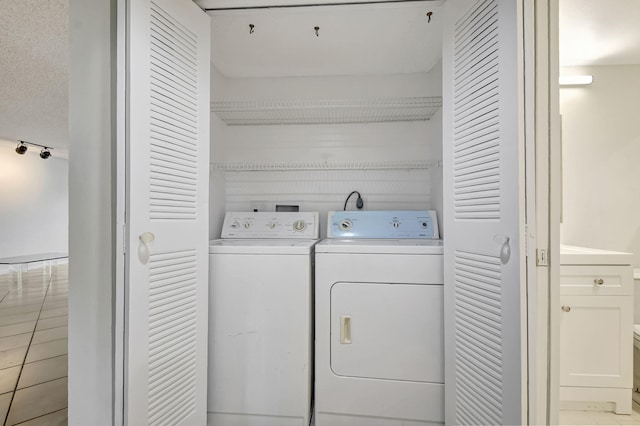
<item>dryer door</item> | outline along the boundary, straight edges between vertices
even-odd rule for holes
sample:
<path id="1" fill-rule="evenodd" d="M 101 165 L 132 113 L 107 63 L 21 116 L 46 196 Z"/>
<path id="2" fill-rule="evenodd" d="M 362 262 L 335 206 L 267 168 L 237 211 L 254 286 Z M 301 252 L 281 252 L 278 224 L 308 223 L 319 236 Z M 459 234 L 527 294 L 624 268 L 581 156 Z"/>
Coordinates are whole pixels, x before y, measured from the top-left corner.
<path id="1" fill-rule="evenodd" d="M 338 282 L 331 287 L 331 370 L 339 376 L 438 383 L 444 383 L 443 290 L 443 285 L 438 285 Z"/>

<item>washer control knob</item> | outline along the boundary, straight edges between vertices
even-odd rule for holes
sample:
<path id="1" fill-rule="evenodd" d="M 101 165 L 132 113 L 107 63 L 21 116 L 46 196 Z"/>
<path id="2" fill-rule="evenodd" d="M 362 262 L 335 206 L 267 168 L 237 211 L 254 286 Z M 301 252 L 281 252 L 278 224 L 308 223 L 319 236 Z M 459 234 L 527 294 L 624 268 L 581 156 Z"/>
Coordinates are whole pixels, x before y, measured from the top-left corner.
<path id="1" fill-rule="evenodd" d="M 400 224 L 401 223 L 396 220 L 395 219 L 392 223 L 393 228 L 395 229 L 399 228 Z"/>
<path id="2" fill-rule="evenodd" d="M 232 222 L 234 223 L 231 223 L 230 227 L 233 229 L 235 229 L 239 228 L 240 224 L 236 221 Z"/>
<path id="3" fill-rule="evenodd" d="M 420 226 L 425 229 L 428 228 L 428 224 L 425 220 L 425 222 L 422 222 Z"/>
<path id="4" fill-rule="evenodd" d="M 276 223 L 274 222 L 269 222 L 267 225 L 267 227 L 271 228 L 269 229 L 274 229 L 276 227 Z"/>
<path id="5" fill-rule="evenodd" d="M 252 222 L 246 221 L 243 225 L 245 229 L 246 229 L 250 228 L 252 224 L 250 223 Z"/>
<path id="6" fill-rule="evenodd" d="M 294 220 L 293 227 L 294 231 L 303 231 L 306 229 L 307 225 L 305 221 L 303 220 L 296 220 L 295 222 Z"/>
<path id="7" fill-rule="evenodd" d="M 347 219 L 346 219 L 339 222 L 339 226 L 340 230 L 345 231 L 347 231 L 351 229 L 353 225 L 351 221 Z"/>

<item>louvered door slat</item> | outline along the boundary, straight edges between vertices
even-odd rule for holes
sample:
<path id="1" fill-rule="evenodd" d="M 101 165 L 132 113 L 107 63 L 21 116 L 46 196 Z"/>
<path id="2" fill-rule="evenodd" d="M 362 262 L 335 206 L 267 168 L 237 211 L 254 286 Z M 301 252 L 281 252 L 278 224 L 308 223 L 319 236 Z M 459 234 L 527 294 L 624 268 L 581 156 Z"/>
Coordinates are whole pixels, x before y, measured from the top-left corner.
<path id="1" fill-rule="evenodd" d="M 164 124 L 168 128 L 172 129 L 178 133 L 180 133 L 192 140 L 197 134 L 197 122 L 194 122 L 193 120 L 182 115 L 175 114 L 163 106 L 157 106 L 151 103 L 152 118 Z"/>
<path id="2" fill-rule="evenodd" d="M 152 126 L 157 126 L 161 129 L 168 131 L 177 136 L 184 142 L 191 143 L 194 148 L 196 135 L 194 131 L 193 127 L 189 127 L 189 125 L 180 121 L 176 120 L 161 112 L 156 111 L 151 107 L 152 116 L 151 117 L 151 122 Z"/>
<path id="3" fill-rule="evenodd" d="M 475 115 L 465 122 L 457 123 L 456 143 L 455 148 L 459 149 L 466 144 L 473 142 L 479 137 L 483 137 L 489 134 L 493 137 L 496 137 L 498 122 L 496 113 L 490 116 L 478 117 L 476 113 Z"/>
<path id="4" fill-rule="evenodd" d="M 190 61 L 195 67 L 198 63 L 198 53 L 195 47 L 198 41 L 198 37 L 191 31 L 163 10 L 163 8 L 159 7 L 153 1 L 154 7 L 151 8 L 151 26 L 159 28 L 157 33 L 171 41 L 171 45 L 179 46 L 178 52 L 182 53 L 186 60 Z"/>
<path id="5" fill-rule="evenodd" d="M 188 150 L 180 149 L 176 146 L 164 144 L 164 145 L 151 144 L 151 150 L 152 154 L 155 154 L 173 158 L 177 161 L 183 161 L 187 163 L 194 161 L 197 157 Z"/>
<path id="6" fill-rule="evenodd" d="M 466 335 L 469 342 L 474 341 L 478 347 L 485 346 L 496 351 L 499 355 L 501 348 L 501 338 L 499 334 L 499 330 L 487 323 L 487 318 L 475 307 L 471 307 L 458 299 L 459 305 L 457 326 L 468 331 L 459 333 L 461 336 Z M 465 343 L 461 339 L 460 344 Z M 496 319 L 490 319 L 493 321 Z"/>
<path id="7" fill-rule="evenodd" d="M 498 101 L 497 53 L 485 56 L 483 61 L 477 62 L 477 56 L 486 50 L 492 51 L 497 42 L 497 6 L 491 2 L 479 2 L 473 12 L 473 18 L 465 22 L 457 33 L 455 39 L 454 68 L 455 81 L 454 98 L 454 150 L 473 144 L 479 136 L 485 139 L 493 136 L 497 133 Z M 462 202 L 458 197 L 455 203 L 455 211 L 457 219 L 478 220 L 499 220 L 500 208 L 500 195 L 489 198 L 483 197 L 472 198 L 467 195 Z M 458 156 L 454 157 L 454 180 L 464 180 L 499 173 L 500 157 L 496 152 L 493 156 L 477 157 L 470 161 L 468 157 Z M 490 121 L 496 124 L 491 128 L 486 128 Z M 476 97 L 478 93 L 485 95 L 485 99 Z M 483 128 L 481 136 L 476 132 Z"/>
<path id="8" fill-rule="evenodd" d="M 202 425 L 206 423 L 206 391 L 208 232 L 209 94 L 210 19 L 191 0 L 129 0 L 127 4 L 128 22 L 128 115 L 128 205 L 129 247 L 127 251 L 129 270 L 129 293 L 127 357 L 128 363 L 125 409 L 126 425 Z"/>
<path id="9" fill-rule="evenodd" d="M 483 125 L 474 127 L 473 131 L 468 133 L 468 135 L 459 135 L 458 142 L 453 150 L 456 154 L 460 153 L 469 148 L 477 145 L 494 141 L 498 141 L 497 135 L 495 133 L 495 127 L 498 123 L 494 120 L 486 121 Z"/>
<path id="10" fill-rule="evenodd" d="M 522 339 L 520 271 L 523 265 L 519 252 L 521 214 L 521 135 L 520 130 L 523 99 L 517 82 L 522 81 L 518 50 L 522 43 L 518 29 L 523 22 L 518 3 L 510 0 L 448 0 L 445 4 L 445 19 L 443 43 L 443 131 L 445 138 L 443 153 L 444 198 L 446 239 L 445 250 L 445 343 L 446 423 L 468 425 L 521 424 L 523 418 L 521 357 Z"/>
<path id="11" fill-rule="evenodd" d="M 195 64 L 180 54 L 180 51 L 176 49 L 176 45 L 175 41 L 167 39 L 163 32 L 163 28 L 156 26 L 152 23 L 152 32 L 151 47 L 152 45 L 151 55 L 153 59 L 167 65 L 168 71 L 174 76 L 184 83 L 184 85 L 190 87 L 193 92 L 197 92 L 197 72 L 195 72 Z"/>
<path id="12" fill-rule="evenodd" d="M 191 353 L 194 347 L 192 342 L 189 340 L 186 345 L 182 341 L 180 345 L 176 345 L 164 350 L 162 356 L 156 356 L 150 366 L 154 368 L 149 375 L 149 383 L 153 386 L 154 379 L 163 377 L 165 368 L 169 367 L 175 363 L 182 362 L 185 360 L 191 359 L 192 355 Z"/>
<path id="13" fill-rule="evenodd" d="M 158 120 L 155 127 L 151 129 L 151 140 L 154 145 L 167 149 L 180 149 L 185 151 L 192 152 L 195 147 L 193 139 L 190 137 L 185 137 L 169 128 Z"/>
<path id="14" fill-rule="evenodd" d="M 159 258 L 153 254 L 150 263 L 149 338 L 149 358 L 150 362 L 149 379 L 149 416 L 150 424 L 163 424 L 162 418 L 166 415 L 167 405 L 172 406 L 172 410 L 180 409 L 169 397 L 173 391 L 172 387 L 179 381 L 184 386 L 190 389 L 195 388 L 195 381 L 186 379 L 195 362 L 195 353 L 185 354 L 185 359 L 178 360 L 174 356 L 172 362 L 164 362 L 160 369 L 156 362 L 161 359 L 167 360 L 166 354 L 173 348 L 195 347 L 196 325 L 195 316 L 188 313 L 195 311 L 196 303 L 196 280 L 194 274 L 189 274 L 193 269 L 195 253 L 191 251 L 183 251 L 174 253 L 165 253 Z M 177 297 L 166 298 L 163 293 L 155 291 L 158 286 L 164 286 L 165 281 L 169 276 L 174 278 L 179 276 L 183 277 L 176 284 L 180 291 Z M 168 329 L 182 338 L 167 340 L 166 338 Z M 152 378 L 162 376 L 162 381 L 153 381 Z M 168 400 L 162 404 L 158 404 L 158 400 Z M 172 380 L 173 377 L 181 377 L 180 379 Z"/>
<path id="15" fill-rule="evenodd" d="M 461 108 L 457 113 L 459 115 L 460 123 L 457 127 L 460 131 L 463 129 L 462 124 L 464 119 L 468 119 L 472 120 L 474 116 L 494 109 L 498 101 L 498 92 L 493 85 L 492 82 L 488 82 L 486 87 L 480 89 L 475 92 L 471 93 L 465 108 Z"/>
<path id="16" fill-rule="evenodd" d="M 171 174 L 175 176 L 181 176 L 187 179 L 195 179 L 197 175 L 197 169 L 194 169 L 192 164 L 185 164 L 177 160 L 172 161 L 168 158 L 151 153 L 150 158 L 152 160 L 152 164 L 156 167 L 164 169 L 164 171 L 171 171 Z"/>
<path id="17" fill-rule="evenodd" d="M 149 173 L 152 179 L 150 186 L 154 185 L 159 188 L 164 188 L 164 182 L 168 179 L 182 184 L 186 186 L 185 190 L 183 191 L 185 195 L 188 195 L 187 188 L 193 192 L 197 192 L 197 188 L 195 188 L 197 181 L 193 174 L 184 173 L 171 167 L 164 167 L 160 164 L 152 164 Z"/>
<path id="18" fill-rule="evenodd" d="M 499 153 L 499 147 L 498 140 L 487 137 L 480 137 L 463 147 L 460 147 L 455 153 L 455 157 L 461 161 L 467 160 L 465 159 Z"/>
<path id="19" fill-rule="evenodd" d="M 486 392 L 482 396 L 486 402 L 497 407 L 500 403 L 501 395 L 491 389 L 487 389 L 486 385 L 476 380 L 483 370 L 474 365 L 471 359 L 470 361 L 460 368 L 466 373 L 464 376 L 465 383 L 469 383 L 471 388 L 478 392 Z M 494 385 L 497 387 L 501 386 L 499 380 L 495 380 Z"/>
<path id="20" fill-rule="evenodd" d="M 174 102 L 182 104 L 186 111 L 197 112 L 197 105 L 194 98 L 190 95 L 183 92 L 174 87 L 173 83 L 170 78 L 159 69 L 155 68 L 151 70 L 150 80 L 152 84 L 151 89 L 152 93 L 164 94 L 174 100 Z"/>
<path id="21" fill-rule="evenodd" d="M 489 367 L 500 362 L 500 350 L 493 345 L 489 345 L 487 338 L 479 338 L 475 331 L 470 330 L 467 332 L 461 332 L 461 337 L 465 337 L 463 341 L 458 342 L 458 346 L 466 346 L 470 349 L 467 352 L 463 351 L 457 353 L 457 357 L 462 361 L 460 368 L 464 368 L 465 365 L 472 365 L 479 371 L 487 373 L 485 379 L 489 381 L 493 387 L 494 391 L 501 388 L 501 377 L 495 375 L 495 372 Z M 469 356 L 473 353 L 473 357 Z"/>
<path id="22" fill-rule="evenodd" d="M 456 38 L 456 51 L 463 55 L 469 50 L 468 46 L 477 40 L 478 33 L 489 26 L 494 24 L 493 18 L 497 12 L 497 6 L 496 2 L 484 2 L 480 1 L 475 3 L 472 7 L 473 10 L 464 18 L 457 22 L 454 34 Z"/>
<path id="23" fill-rule="evenodd" d="M 472 84 L 475 77 L 479 75 L 484 75 L 497 67 L 496 62 L 498 58 L 497 43 L 492 46 L 492 50 L 477 52 L 475 56 L 471 58 L 474 62 L 474 68 L 470 67 L 462 70 L 458 76 L 456 76 L 457 82 L 460 86 L 456 100 L 461 102 L 462 98 L 458 95 L 469 92 L 464 90 L 472 86 Z M 465 106 L 463 105 L 457 105 L 457 109 Z"/>
<path id="24" fill-rule="evenodd" d="M 170 101 L 166 96 L 162 96 L 158 94 L 159 95 L 152 95 L 151 104 L 154 109 L 160 110 L 164 110 L 170 113 L 175 116 L 180 120 L 190 124 L 194 127 L 197 126 L 197 121 L 193 120 L 193 115 L 188 112 L 186 112 L 181 108 L 179 103 L 174 101 Z"/>
<path id="25" fill-rule="evenodd" d="M 163 44 L 152 42 L 152 53 L 151 57 L 153 61 L 157 63 L 157 67 L 155 71 L 164 76 L 164 77 L 180 87 L 186 93 L 195 98 L 197 94 L 197 87 L 194 81 L 198 74 L 193 74 L 193 70 L 189 70 L 180 62 L 178 58 L 173 57 L 171 52 L 168 52 Z"/>

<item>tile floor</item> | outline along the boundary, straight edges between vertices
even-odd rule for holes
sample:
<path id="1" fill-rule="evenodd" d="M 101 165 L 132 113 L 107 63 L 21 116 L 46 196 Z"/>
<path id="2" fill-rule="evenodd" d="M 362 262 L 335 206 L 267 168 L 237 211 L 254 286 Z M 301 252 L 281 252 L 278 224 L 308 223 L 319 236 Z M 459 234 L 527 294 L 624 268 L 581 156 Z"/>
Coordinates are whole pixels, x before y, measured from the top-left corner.
<path id="1" fill-rule="evenodd" d="M 634 402 L 632 406 L 632 415 L 617 415 L 610 411 L 605 412 L 603 411 L 560 411 L 559 422 L 562 425 L 640 425 L 640 405 Z"/>
<path id="2" fill-rule="evenodd" d="M 67 425 L 67 329 L 68 307 L 67 301 L 68 283 L 68 269 L 66 263 L 52 268 L 51 279 L 44 268 L 34 268 L 24 275 L 22 289 L 16 289 L 15 278 L 11 273 L 0 273 L 0 423 L 7 426 L 16 425 Z"/>
<path id="3" fill-rule="evenodd" d="M 29 271 L 21 289 L 16 289 L 12 275 L 0 272 L 0 421 L 3 425 L 46 426 L 67 425 L 67 371 L 68 267 L 64 264 L 54 268 L 50 280 L 43 268 L 35 269 Z M 634 403 L 632 416 L 618 415 L 611 412 L 593 411 L 560 411 L 560 425 L 640 425 L 640 405 Z"/>

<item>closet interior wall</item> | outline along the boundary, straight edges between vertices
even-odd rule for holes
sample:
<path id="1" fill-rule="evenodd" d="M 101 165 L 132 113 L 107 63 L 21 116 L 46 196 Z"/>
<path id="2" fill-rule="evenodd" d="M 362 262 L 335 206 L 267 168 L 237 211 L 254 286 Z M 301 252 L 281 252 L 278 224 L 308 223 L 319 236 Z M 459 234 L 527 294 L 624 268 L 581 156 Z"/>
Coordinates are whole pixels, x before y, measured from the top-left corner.
<path id="1" fill-rule="evenodd" d="M 361 191 L 367 210 L 403 210 L 436 209 L 439 219 L 442 215 L 442 132 L 440 107 L 429 120 L 389 121 L 383 116 L 379 122 L 296 124 L 228 124 L 214 111 L 211 116 L 211 205 L 210 238 L 219 238 L 224 211 L 249 211 L 259 205 L 260 209 L 272 210 L 275 204 L 298 205 L 301 211 L 319 211 L 321 215 L 321 238 L 326 236 L 326 212 L 333 210 L 342 210 L 346 196 L 353 190 Z M 364 102 L 363 109 L 370 100 L 413 99 L 420 97 L 440 97 L 442 93 L 442 69 L 440 60 L 426 72 L 373 74 L 288 76 L 261 77 L 254 69 L 241 77 L 225 75 L 216 64 L 214 53 L 211 80 L 211 103 L 231 101 L 251 103 L 290 102 L 329 102 L 333 101 Z M 351 61 L 359 61 L 355 50 Z M 355 209 L 355 204 L 351 203 L 348 208 Z"/>

